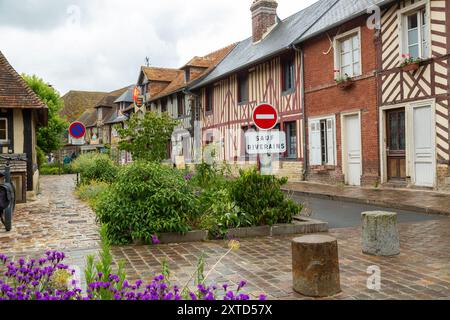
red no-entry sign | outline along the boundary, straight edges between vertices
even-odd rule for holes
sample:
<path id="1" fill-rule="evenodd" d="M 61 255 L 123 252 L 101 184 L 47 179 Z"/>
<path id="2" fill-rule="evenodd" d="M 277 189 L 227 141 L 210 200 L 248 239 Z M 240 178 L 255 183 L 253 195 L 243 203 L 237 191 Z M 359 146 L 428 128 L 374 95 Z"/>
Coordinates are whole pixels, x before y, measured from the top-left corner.
<path id="1" fill-rule="evenodd" d="M 278 111 L 272 106 L 268 104 L 263 104 L 258 106 L 254 109 L 253 116 L 253 120 L 256 126 L 261 130 L 270 130 L 274 128 L 278 122 Z"/>
<path id="2" fill-rule="evenodd" d="M 74 139 L 80 139 L 84 137 L 86 133 L 86 128 L 84 124 L 80 122 L 75 122 L 71 124 L 69 128 L 69 132 L 70 136 Z"/>

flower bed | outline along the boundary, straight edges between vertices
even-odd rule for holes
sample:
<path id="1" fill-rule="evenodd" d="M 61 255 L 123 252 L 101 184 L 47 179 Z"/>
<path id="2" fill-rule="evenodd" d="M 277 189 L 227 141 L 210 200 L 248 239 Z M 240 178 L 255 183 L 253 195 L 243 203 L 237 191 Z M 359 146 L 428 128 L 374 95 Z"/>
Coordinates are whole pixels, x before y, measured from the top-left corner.
<path id="1" fill-rule="evenodd" d="M 103 262 L 97 265 L 95 269 L 102 271 L 93 274 L 93 265 L 86 271 L 86 279 L 90 280 L 85 291 L 78 287 L 78 283 L 74 279 L 75 271 L 64 264 L 65 254 L 61 252 L 49 251 L 44 258 L 38 260 L 32 259 L 28 261 L 21 259 L 16 262 L 10 260 L 7 256 L 0 254 L 0 300 L 35 300 L 39 301 L 94 300 L 139 300 L 143 301 L 150 300 L 250 300 L 250 296 L 241 292 L 246 285 L 246 281 L 241 281 L 236 290 L 232 290 L 229 285 L 225 284 L 220 286 L 216 285 L 207 286 L 201 283 L 196 286 L 196 290 L 192 291 L 171 284 L 167 275 L 160 275 L 154 278 L 152 282 L 145 284 L 140 280 L 130 284 L 125 278 L 125 273 L 119 270 L 119 275 L 100 272 L 111 267 Z M 260 295 L 259 300 L 265 300 L 265 295 Z"/>
<path id="2" fill-rule="evenodd" d="M 82 185 L 78 187 L 78 195 L 90 203 L 97 215 L 98 221 L 106 226 L 109 239 L 116 245 L 135 243 L 151 243 L 155 234 L 165 243 L 205 240 L 208 234 L 210 239 L 224 238 L 230 229 L 249 228 L 267 228 L 279 224 L 291 224 L 294 216 L 298 215 L 302 208 L 281 191 L 281 186 L 287 183 L 287 179 L 278 179 L 272 176 L 261 175 L 255 170 L 241 171 L 239 177 L 233 178 L 227 175 L 228 170 L 204 164 L 198 165 L 195 172 L 184 172 L 155 163 L 137 162 L 119 169 L 115 179 L 110 185 L 93 181 L 87 187 Z"/>

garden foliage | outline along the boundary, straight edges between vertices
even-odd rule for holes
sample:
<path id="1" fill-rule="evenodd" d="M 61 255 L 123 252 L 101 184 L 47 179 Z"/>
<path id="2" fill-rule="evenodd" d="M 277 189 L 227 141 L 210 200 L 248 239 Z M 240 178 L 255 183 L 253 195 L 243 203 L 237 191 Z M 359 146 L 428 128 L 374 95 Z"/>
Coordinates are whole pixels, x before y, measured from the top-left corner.
<path id="1" fill-rule="evenodd" d="M 88 153 L 80 156 L 75 160 L 73 162 L 71 166 L 74 172 L 80 173 L 81 180 L 81 184 L 88 184 L 93 181 L 105 182 L 110 183 L 114 181 L 118 173 L 119 169 L 117 165 L 110 159 L 108 155 L 104 154 L 94 153 Z"/>
<path id="2" fill-rule="evenodd" d="M 199 201 L 192 189 L 181 172 L 155 163 L 143 162 L 136 162 L 121 169 L 116 179 L 107 190 L 101 194 L 95 207 L 99 221 L 107 226 L 108 237 L 115 244 L 126 244 L 136 240 L 144 240 L 150 244 L 153 234 L 168 232 L 175 232 L 184 233 L 190 231 L 193 220 L 197 219 L 199 212 Z"/>

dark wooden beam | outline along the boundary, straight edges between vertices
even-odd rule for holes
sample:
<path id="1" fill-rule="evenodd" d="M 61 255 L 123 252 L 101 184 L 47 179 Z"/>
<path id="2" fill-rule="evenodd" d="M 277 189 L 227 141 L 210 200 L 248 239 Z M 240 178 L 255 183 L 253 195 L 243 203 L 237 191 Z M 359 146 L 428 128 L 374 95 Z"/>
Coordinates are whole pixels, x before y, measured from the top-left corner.
<path id="1" fill-rule="evenodd" d="M 33 174 L 34 176 L 33 167 L 33 132 L 32 128 L 33 124 L 32 117 L 32 111 L 27 109 L 23 109 L 24 132 L 24 152 L 27 157 L 27 190 L 32 192 L 33 188 Z"/>

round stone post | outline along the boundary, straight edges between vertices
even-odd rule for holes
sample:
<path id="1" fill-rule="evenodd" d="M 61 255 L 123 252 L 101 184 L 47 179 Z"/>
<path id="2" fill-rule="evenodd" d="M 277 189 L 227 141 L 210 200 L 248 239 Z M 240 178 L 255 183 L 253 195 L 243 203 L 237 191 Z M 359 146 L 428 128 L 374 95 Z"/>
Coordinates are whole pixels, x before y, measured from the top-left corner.
<path id="1" fill-rule="evenodd" d="M 340 275 L 338 251 L 338 244 L 336 239 L 327 235 L 307 235 L 293 240 L 292 245 L 293 277 L 294 291 L 308 297 L 328 297 L 333 296 L 341 292 L 340 281 Z"/>
<path id="2" fill-rule="evenodd" d="M 400 243 L 399 234 L 397 226 L 397 213 L 374 211 L 376 212 L 366 212 L 362 213 L 362 247 L 363 253 L 376 256 L 386 256 L 386 257 L 398 255 L 400 254 Z"/>

